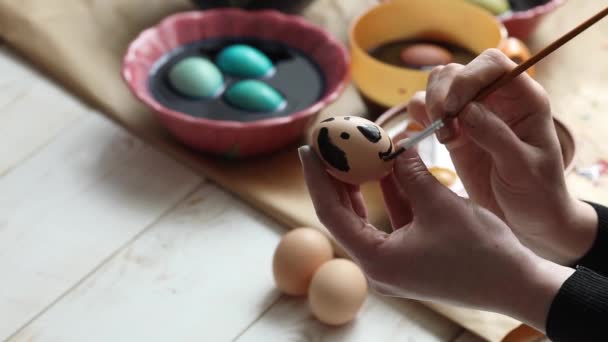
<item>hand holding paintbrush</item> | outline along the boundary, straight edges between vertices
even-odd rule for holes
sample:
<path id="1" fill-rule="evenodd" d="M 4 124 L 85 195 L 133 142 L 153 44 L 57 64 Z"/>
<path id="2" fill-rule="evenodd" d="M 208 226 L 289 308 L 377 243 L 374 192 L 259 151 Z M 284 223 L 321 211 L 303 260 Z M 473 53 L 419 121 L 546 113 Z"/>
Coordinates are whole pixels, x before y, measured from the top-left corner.
<path id="1" fill-rule="evenodd" d="M 555 41 L 523 63 L 514 68 L 509 72 L 504 74 L 489 86 L 484 89 L 475 97 L 474 101 L 481 101 L 498 89 L 502 87 L 570 40 L 603 18 L 608 14 L 608 7 L 607 7 Z M 441 128 L 445 126 L 447 121 L 457 117 L 460 111 L 452 113 L 447 113 L 443 119 L 439 119 L 433 122 L 429 125 L 421 132 L 411 138 L 403 140 L 396 144 L 398 147 L 395 152 L 385 157 L 385 161 L 393 159 L 397 156 L 426 138 L 433 134 Z"/>

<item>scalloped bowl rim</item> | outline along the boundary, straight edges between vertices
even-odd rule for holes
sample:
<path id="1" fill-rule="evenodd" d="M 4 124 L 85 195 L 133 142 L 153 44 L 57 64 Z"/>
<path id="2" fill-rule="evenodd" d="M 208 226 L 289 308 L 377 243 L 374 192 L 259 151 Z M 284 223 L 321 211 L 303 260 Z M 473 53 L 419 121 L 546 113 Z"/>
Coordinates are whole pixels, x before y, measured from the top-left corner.
<path id="1" fill-rule="evenodd" d="M 298 16 L 284 14 L 275 10 L 265 10 L 247 11 L 235 8 L 227 8 L 201 11 L 194 10 L 177 13 L 164 18 L 155 25 L 140 32 L 129 44 L 123 59 L 122 76 L 131 91 L 137 99 L 152 109 L 157 113 L 189 124 L 202 125 L 219 128 L 264 127 L 272 127 L 288 123 L 315 114 L 338 98 L 344 90 L 350 78 L 350 58 L 345 47 L 328 32 Z M 281 17 L 292 25 L 298 25 L 312 31 L 316 31 L 338 51 L 345 66 L 345 73 L 333 88 L 325 89 L 324 95 L 310 106 L 299 111 L 283 116 L 245 122 L 241 121 L 208 119 L 200 117 L 195 117 L 185 113 L 171 109 L 163 105 L 154 98 L 147 87 L 143 89 L 133 86 L 133 79 L 129 66 L 139 63 L 136 54 L 140 46 L 145 46 L 149 39 L 147 36 L 165 26 L 184 17 L 193 17 L 198 20 L 210 15 L 223 15 L 226 14 L 250 15 L 264 17 Z M 153 65 L 163 56 L 156 59 Z M 148 75 L 146 81 L 150 79 Z"/>
<path id="2" fill-rule="evenodd" d="M 508 14 L 503 16 L 499 15 L 498 17 L 501 21 L 518 20 L 524 20 L 533 18 L 547 13 L 552 11 L 558 7 L 564 4 L 566 0 L 549 0 L 547 3 L 533 7 L 523 11 L 513 11 Z"/>

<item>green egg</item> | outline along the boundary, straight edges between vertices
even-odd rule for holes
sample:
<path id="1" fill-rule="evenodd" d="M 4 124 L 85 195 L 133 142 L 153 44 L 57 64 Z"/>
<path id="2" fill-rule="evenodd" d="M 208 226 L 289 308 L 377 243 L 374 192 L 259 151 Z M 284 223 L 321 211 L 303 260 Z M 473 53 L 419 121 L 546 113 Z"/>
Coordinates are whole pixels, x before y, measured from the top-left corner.
<path id="1" fill-rule="evenodd" d="M 467 0 L 469 2 L 484 8 L 489 11 L 494 15 L 498 15 L 510 10 L 510 6 L 508 0 Z"/>
<path id="2" fill-rule="evenodd" d="M 174 65 L 168 74 L 169 80 L 174 89 L 183 95 L 200 98 L 211 97 L 215 96 L 222 89 L 223 83 L 223 76 L 217 67 L 211 62 L 205 58 L 195 56 L 185 58 Z"/>
<path id="3" fill-rule="evenodd" d="M 276 90 L 272 87 L 261 81 L 249 79 L 237 82 L 225 92 L 225 98 L 227 102 L 236 107 L 244 110 L 258 112 L 273 112 L 283 108 L 286 104 L 284 97 Z"/>
<path id="4" fill-rule="evenodd" d="M 219 68 L 224 72 L 231 75 L 239 77 L 249 77 L 253 78 L 262 77 L 271 74 L 274 70 L 272 62 L 264 53 L 257 49 L 248 45 L 242 44 L 235 44 L 225 48 L 217 55 L 216 62 Z"/>

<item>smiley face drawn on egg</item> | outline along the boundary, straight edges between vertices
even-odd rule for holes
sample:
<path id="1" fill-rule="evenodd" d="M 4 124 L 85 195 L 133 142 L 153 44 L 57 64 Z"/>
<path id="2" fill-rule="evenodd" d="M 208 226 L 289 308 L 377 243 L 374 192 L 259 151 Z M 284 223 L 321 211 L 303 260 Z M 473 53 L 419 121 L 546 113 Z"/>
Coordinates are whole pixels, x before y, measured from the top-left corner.
<path id="1" fill-rule="evenodd" d="M 313 131 L 313 147 L 326 166 L 329 173 L 341 181 L 351 184 L 360 184 L 379 179 L 390 172 L 392 168 L 392 160 L 385 161 L 384 157 L 390 155 L 393 151 L 393 144 L 390 138 L 383 129 L 374 123 L 363 118 L 352 116 L 342 116 L 329 118 L 320 122 Z"/>

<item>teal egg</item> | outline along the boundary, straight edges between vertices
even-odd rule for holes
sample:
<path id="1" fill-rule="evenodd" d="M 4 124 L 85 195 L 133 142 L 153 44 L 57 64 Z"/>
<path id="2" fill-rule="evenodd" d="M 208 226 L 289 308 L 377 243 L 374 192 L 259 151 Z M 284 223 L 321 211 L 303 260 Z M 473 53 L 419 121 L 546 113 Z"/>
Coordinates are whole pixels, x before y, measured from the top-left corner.
<path id="1" fill-rule="evenodd" d="M 222 74 L 216 66 L 206 58 L 198 57 L 187 57 L 175 64 L 171 69 L 168 75 L 170 84 L 180 93 L 187 96 L 200 98 L 205 97 L 213 97 L 221 90 L 224 82 Z"/>
<path id="2" fill-rule="evenodd" d="M 274 70 L 272 62 L 263 52 L 253 47 L 243 44 L 235 44 L 225 48 L 217 55 L 216 62 L 219 68 L 224 72 L 231 75 L 239 77 L 250 77 L 254 78 L 261 77 L 271 74 Z"/>
<path id="3" fill-rule="evenodd" d="M 285 106 L 286 102 L 284 98 L 277 90 L 263 82 L 256 80 L 250 79 L 237 82 L 225 92 L 225 98 L 227 102 L 236 107 L 244 110 L 258 112 L 272 112 L 281 109 Z"/>

